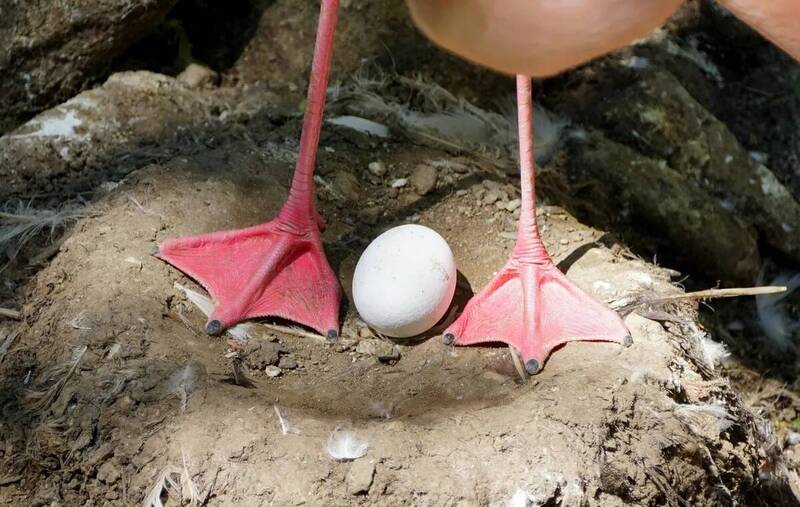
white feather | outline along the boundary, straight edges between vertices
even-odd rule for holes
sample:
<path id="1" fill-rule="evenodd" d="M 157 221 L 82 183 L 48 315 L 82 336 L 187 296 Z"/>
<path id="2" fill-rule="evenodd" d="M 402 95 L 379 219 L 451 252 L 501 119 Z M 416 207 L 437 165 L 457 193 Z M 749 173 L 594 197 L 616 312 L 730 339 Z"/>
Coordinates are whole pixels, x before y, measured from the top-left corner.
<path id="1" fill-rule="evenodd" d="M 699 340 L 704 360 L 709 367 L 713 370 L 720 363 L 730 356 L 730 353 L 725 344 L 712 340 L 709 336 L 704 334 Z"/>
<path id="2" fill-rule="evenodd" d="M 794 333 L 800 329 L 800 323 L 791 320 L 782 302 L 785 298 L 800 287 L 800 272 L 791 276 L 783 272 L 768 285 L 787 286 L 787 291 L 785 293 L 756 296 L 756 304 L 758 323 L 766 336 L 782 353 L 795 349 L 795 345 L 792 340 Z M 759 285 L 763 284 L 763 268 L 758 279 Z"/>
<path id="3" fill-rule="evenodd" d="M 336 428 L 329 437 L 327 442 L 326 449 L 328 456 L 332 459 L 338 461 L 351 461 L 362 457 L 367 454 L 368 447 L 368 443 L 358 438 L 353 432 Z"/>
<path id="4" fill-rule="evenodd" d="M 528 507 L 532 505 L 532 499 L 523 489 L 518 489 L 507 502 L 507 507 Z"/>
<path id="5" fill-rule="evenodd" d="M 377 122 L 356 116 L 345 115 L 343 116 L 338 116 L 327 120 L 327 123 L 340 126 L 346 127 L 364 134 L 370 135 L 382 138 L 389 138 L 389 130 L 387 126 Z"/>
<path id="6" fill-rule="evenodd" d="M 406 86 L 410 92 L 418 94 L 426 106 L 415 110 L 386 93 L 387 81 L 383 80 L 371 81 L 359 79 L 329 91 L 332 103 L 338 104 L 347 103 L 347 109 L 366 117 L 379 118 L 390 123 L 397 123 L 404 130 L 450 146 L 455 145 L 477 151 L 496 151 L 508 158 L 516 157 L 518 146 L 518 135 L 516 109 L 512 101 L 507 102 L 502 112 L 487 111 L 453 95 L 434 83 L 399 78 L 397 84 Z M 534 114 L 535 157 L 538 164 L 546 163 L 559 146 L 568 123 L 537 104 Z"/>
<path id="7" fill-rule="evenodd" d="M 724 405 L 718 401 L 713 401 L 710 403 L 688 404 L 679 404 L 675 409 L 675 414 L 683 421 L 691 426 L 695 426 L 697 416 L 710 416 L 715 420 L 717 433 L 721 433 L 733 426 L 735 419 Z"/>
<path id="8" fill-rule="evenodd" d="M 208 297 L 198 292 L 183 286 L 175 281 L 174 287 L 184 293 L 187 298 L 191 302 L 207 317 L 211 315 L 215 306 L 212 300 Z M 238 341 L 245 342 L 251 337 L 254 331 L 254 326 L 249 323 L 242 323 L 226 330 L 227 333 Z"/>

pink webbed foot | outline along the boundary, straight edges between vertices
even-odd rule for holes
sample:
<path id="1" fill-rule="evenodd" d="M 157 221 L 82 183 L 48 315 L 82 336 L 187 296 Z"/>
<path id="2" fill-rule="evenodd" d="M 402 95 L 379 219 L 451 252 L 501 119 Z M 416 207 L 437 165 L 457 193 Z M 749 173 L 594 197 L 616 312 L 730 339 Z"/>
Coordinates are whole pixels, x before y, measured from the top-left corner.
<path id="1" fill-rule="evenodd" d="M 571 341 L 606 341 L 629 345 L 632 338 L 618 315 L 576 287 L 559 271 L 550 258 L 540 238 L 536 221 L 535 202 L 535 175 L 533 151 L 531 80 L 524 76 L 517 76 L 517 94 L 520 152 L 521 188 L 521 207 L 516 244 L 511 259 L 486 287 L 471 299 L 460 316 L 444 333 L 444 344 L 468 345 L 489 342 L 504 342 L 516 348 L 522 356 L 529 374 L 537 373 L 555 347 Z"/>
<path id="2" fill-rule="evenodd" d="M 527 371 L 531 374 L 537 373 L 553 350 L 563 344 L 572 341 L 606 341 L 629 345 L 632 340 L 620 317 L 604 305 L 582 291 L 566 278 L 548 258 L 536 263 L 523 263 L 513 257 L 488 285 L 471 299 L 462 314 L 444 333 L 444 344 L 469 345 L 488 342 L 503 342 L 515 347 L 522 357 Z"/>
<path id="3" fill-rule="evenodd" d="M 215 335 L 245 319 L 270 316 L 280 317 L 308 326 L 333 339 L 338 336 L 339 284 L 324 255 L 319 233 L 326 223 L 313 204 L 313 174 L 321 127 L 339 0 L 322 0 L 304 120 L 297 163 L 287 201 L 276 219 L 268 223 L 240 230 L 218 232 L 191 237 L 165 241 L 154 254 L 192 277 L 204 287 L 215 301 L 216 305 L 206 325 L 206 332 Z"/>
<path id="4" fill-rule="evenodd" d="M 318 331 L 332 339 L 338 336 L 338 313 L 340 298 L 339 284 L 324 255 L 318 231 L 311 226 L 305 231 L 291 230 L 279 220 L 241 230 L 225 231 L 185 238 L 168 240 L 161 244 L 155 255 L 171 264 L 193 278 L 207 290 L 216 303 L 215 309 L 207 321 L 206 330 L 209 334 L 216 335 L 244 320 L 259 317 L 274 316 L 300 323 Z"/>

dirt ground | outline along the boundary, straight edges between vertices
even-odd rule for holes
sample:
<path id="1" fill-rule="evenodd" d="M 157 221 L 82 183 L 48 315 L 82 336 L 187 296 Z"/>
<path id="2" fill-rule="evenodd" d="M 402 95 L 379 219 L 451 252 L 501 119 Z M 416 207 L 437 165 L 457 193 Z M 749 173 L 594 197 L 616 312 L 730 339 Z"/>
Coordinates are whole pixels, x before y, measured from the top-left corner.
<path id="1" fill-rule="evenodd" d="M 342 340 L 336 345 L 257 327 L 241 358 L 244 385 L 236 385 L 227 342 L 200 333 L 204 318 L 172 285 L 192 282 L 147 252 L 162 239 L 203 231 L 245 226 L 271 217 L 283 199 L 292 164 L 276 161 L 257 145 L 245 141 L 136 171 L 94 206 L 93 216 L 80 221 L 55 258 L 28 286 L 21 336 L 3 363 L 6 447 L 23 474 L 2 490 L 11 505 L 34 493 L 34 503 L 129 505 L 141 501 L 163 470 L 184 464 L 210 505 L 318 504 L 443 505 L 503 504 L 520 488 L 541 503 L 612 505 L 629 502 L 653 504 L 680 498 L 707 505 L 760 497 L 765 441 L 734 391 L 698 357 L 696 337 L 678 325 L 669 332 L 657 323 L 634 314 L 626 318 L 635 342 L 628 350 L 612 344 L 573 343 L 554 354 L 542 374 L 520 385 L 506 348 L 448 348 L 438 339 L 396 345 L 400 358 L 372 351 L 387 346 L 361 329 L 351 308 L 346 314 Z M 321 191 L 327 250 L 346 290 L 359 252 L 370 238 L 391 224 L 414 221 L 441 231 L 452 247 L 468 285 L 481 287 L 508 255 L 512 240 L 484 241 L 499 230 L 513 232 L 513 213 L 477 202 L 476 196 L 495 184 L 513 193 L 512 179 L 484 170 L 482 163 L 400 143 L 378 145 L 368 152 L 349 149 L 354 140 L 371 143 L 360 134 L 332 132 L 323 143 L 320 164 L 324 178 L 349 168 L 360 179 L 373 156 L 392 168 L 386 179 L 402 176 L 418 163 L 443 161 L 467 167 L 465 172 L 442 171 L 440 188 L 424 199 L 407 190 L 393 198 L 385 183 L 363 181 L 348 201 Z M 544 208 L 540 215 L 545 240 L 557 262 L 568 258 L 570 278 L 605 301 L 638 291 L 674 292 L 667 273 L 625 254 L 625 248 L 595 245 L 601 234 L 574 221 L 559 208 Z M 337 463 L 324 454 L 327 438 L 336 427 L 350 428 L 370 444 L 367 456 L 352 463 Z M 365 226 L 361 216 L 375 202 L 387 203 L 373 225 Z M 268 378 L 264 366 L 283 363 L 281 376 Z M 682 308 L 675 315 L 691 323 L 692 308 Z M 291 427 L 284 436 L 275 406 Z"/>
<path id="2" fill-rule="evenodd" d="M 747 33 L 720 30 L 714 12 L 678 19 L 669 30 L 682 51 L 656 40 L 551 81 L 537 83 L 538 99 L 576 126 L 541 164 L 539 222 L 551 256 L 576 284 L 622 313 L 635 341 L 630 348 L 601 343 L 572 343 L 556 351 L 538 376 L 520 379 L 507 347 L 446 347 L 440 339 L 441 325 L 419 339 L 391 342 L 375 335 L 357 318 L 350 295 L 350 280 L 361 251 L 385 228 L 404 223 L 426 224 L 441 233 L 454 251 L 461 277 L 450 318 L 504 264 L 513 245 L 519 199 L 513 153 L 429 141 L 383 115 L 392 134 L 384 140 L 331 124 L 323 128 L 316 180 L 326 253 L 343 286 L 342 337 L 334 344 L 285 322 L 253 322 L 243 347 L 202 333 L 205 317 L 176 284 L 201 291 L 193 281 L 149 254 L 155 245 L 168 238 L 252 225 L 271 219 L 284 200 L 295 160 L 301 120 L 304 59 L 291 48 L 310 42 L 307 15 L 274 22 L 289 4 L 254 0 L 246 7 L 261 16 L 233 46 L 219 48 L 215 38 L 191 46 L 212 67 L 202 84 L 148 72 L 124 72 L 0 138 L 3 212 L 20 202 L 42 207 L 79 209 L 66 225 L 38 235 L 18 252 L 4 251 L 0 306 L 19 309 L 21 320 L 0 319 L 0 505 L 459 505 L 794 505 L 800 457 L 790 442 L 800 414 L 794 348 L 779 353 L 763 335 L 752 299 L 703 306 L 695 302 L 625 305 L 754 276 L 767 258 L 775 271 L 792 268 L 796 237 L 763 217 L 794 210 L 766 208 L 762 196 L 726 188 L 746 212 L 732 212 L 690 174 L 698 152 L 718 148 L 738 154 L 761 150 L 788 200 L 800 196 L 790 159 L 797 154 L 790 125 L 800 100 L 747 102 L 752 72 L 735 81 L 729 71 L 738 61 L 718 49 L 727 36 L 749 41 Z M 416 55 L 421 69 L 454 92 L 488 109 L 510 82 L 458 63 L 413 35 L 395 4 L 352 1 L 345 7 L 354 24 L 345 26 L 337 47 L 348 70 L 359 65 L 358 19 L 387 15 L 399 35 L 390 53 L 367 53 L 410 77 Z M 205 1 L 182 1 L 165 23 L 115 64 L 117 69 L 145 68 L 177 74 L 184 54 L 162 63 L 147 49 L 166 37 L 200 37 Z M 777 65 L 783 76 L 758 88 L 778 95 L 800 72 L 757 42 L 748 43 L 753 74 Z M 631 85 L 630 57 L 647 58 L 657 69 L 635 78 L 679 92 L 661 104 Z M 351 433 L 368 445 L 365 456 L 351 461 L 334 461 L 326 450 L 332 436 Z M 684 157 L 681 135 L 654 137 L 675 128 L 687 108 L 699 108 L 695 138 L 709 140 Z M 736 93 L 720 97 L 711 65 L 686 65 L 693 36 Z M 643 115 L 619 102 L 664 109 L 664 121 L 631 137 Z M 777 137 L 760 128 L 746 136 L 745 112 L 731 110 L 734 104 L 764 123 L 777 116 L 785 127 Z M 47 120 L 79 119 L 69 136 L 33 136 Z M 389 77 L 381 93 L 407 97 L 408 111 L 425 101 Z M 436 181 L 422 188 L 414 184 L 420 165 L 435 169 Z M 333 95 L 328 116 L 359 109 Z M 734 356 L 716 357 L 711 339 L 726 343 Z M 234 18 L 225 18 L 220 33 L 236 33 Z M 796 295 L 786 303 L 789 318 L 796 318 Z M 414 41 L 404 52 L 396 47 L 406 38 Z M 287 73 L 269 82 L 276 66 Z M 266 67 L 254 64 L 273 52 Z M 708 5 L 692 2 L 695 15 Z"/>

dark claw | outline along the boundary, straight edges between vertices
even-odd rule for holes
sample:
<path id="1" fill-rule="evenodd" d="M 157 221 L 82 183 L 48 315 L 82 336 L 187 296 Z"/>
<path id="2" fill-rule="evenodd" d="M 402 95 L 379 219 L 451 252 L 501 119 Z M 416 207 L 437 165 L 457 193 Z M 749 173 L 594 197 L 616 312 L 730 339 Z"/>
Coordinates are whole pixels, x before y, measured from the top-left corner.
<path id="1" fill-rule="evenodd" d="M 443 336 L 443 341 L 444 345 L 453 345 L 455 341 L 455 337 L 452 333 L 448 333 Z"/>
<path id="2" fill-rule="evenodd" d="M 338 339 L 339 335 L 337 331 L 335 329 L 331 329 L 327 331 L 327 341 L 330 343 L 335 343 Z"/>
<path id="3" fill-rule="evenodd" d="M 531 359 L 526 363 L 525 367 L 528 374 L 532 375 L 537 374 L 540 370 L 540 366 L 537 360 L 535 359 Z"/>
<path id="4" fill-rule="evenodd" d="M 206 326 L 206 333 L 212 336 L 216 336 L 220 335 L 223 329 L 222 323 L 218 320 L 213 320 L 208 322 Z"/>
<path id="5" fill-rule="evenodd" d="M 626 335 L 623 340 L 623 345 L 626 347 L 630 347 L 633 343 L 633 339 L 631 335 Z"/>
<path id="6" fill-rule="evenodd" d="M 153 256 L 158 256 L 160 252 L 160 248 L 159 245 L 154 245 L 151 250 L 150 254 Z"/>

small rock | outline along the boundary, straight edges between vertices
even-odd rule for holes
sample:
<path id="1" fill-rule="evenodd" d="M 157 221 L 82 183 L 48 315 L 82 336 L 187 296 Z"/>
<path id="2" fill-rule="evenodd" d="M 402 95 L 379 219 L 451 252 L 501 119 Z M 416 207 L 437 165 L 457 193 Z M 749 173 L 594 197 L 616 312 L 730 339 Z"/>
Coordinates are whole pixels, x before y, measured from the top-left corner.
<path id="1" fill-rule="evenodd" d="M 424 164 L 418 164 L 410 177 L 410 181 L 416 192 L 420 195 L 425 195 L 435 189 L 438 174 L 435 168 Z"/>
<path id="2" fill-rule="evenodd" d="M 373 338 L 373 335 L 371 331 L 368 327 L 364 326 L 359 329 L 359 337 L 363 339 Z"/>
<path id="3" fill-rule="evenodd" d="M 483 203 L 487 205 L 490 205 L 495 203 L 500 197 L 499 192 L 496 190 L 490 190 L 484 195 L 483 199 Z"/>
<path id="4" fill-rule="evenodd" d="M 504 384 L 510 380 L 509 377 L 506 376 L 494 371 L 488 370 L 483 373 L 482 376 L 485 379 L 498 384 Z"/>
<path id="5" fill-rule="evenodd" d="M 400 357 L 400 353 L 398 348 L 389 342 L 377 339 L 368 339 L 359 341 L 355 351 L 360 354 L 376 356 L 380 361 L 397 361 Z"/>
<path id="6" fill-rule="evenodd" d="M 790 433 L 787 433 L 785 441 L 788 446 L 794 446 L 798 444 L 800 444 L 800 433 L 792 431 L 788 432 Z"/>
<path id="7" fill-rule="evenodd" d="M 419 201 L 419 200 L 423 198 L 419 195 L 414 193 L 407 193 L 402 196 L 400 200 L 402 205 L 407 206 L 412 205 Z M 419 220 L 419 218 L 416 219 Z"/>
<path id="8" fill-rule="evenodd" d="M 109 460 L 102 464 L 98 470 L 97 475 L 98 480 L 106 484 L 112 484 L 117 482 L 121 476 L 121 472 L 117 464 L 113 460 Z"/>
<path id="9" fill-rule="evenodd" d="M 273 378 L 280 376 L 282 374 L 282 370 L 279 367 L 271 365 L 270 366 L 265 367 L 264 372 L 268 377 Z"/>
<path id="10" fill-rule="evenodd" d="M 462 197 L 468 194 L 468 191 L 465 189 L 460 189 L 456 191 L 456 196 L 461 197 Z"/>
<path id="11" fill-rule="evenodd" d="M 501 210 L 505 210 L 506 208 L 506 202 L 502 201 L 503 200 L 499 200 L 495 202 L 495 206 L 499 209 Z"/>
<path id="12" fill-rule="evenodd" d="M 512 212 L 516 210 L 520 207 L 521 203 L 521 199 L 515 199 L 511 200 L 505 204 L 505 209 L 508 211 Z"/>
<path id="13" fill-rule="evenodd" d="M 359 215 L 367 224 L 371 225 L 375 225 L 382 214 L 384 210 L 384 208 L 380 206 L 373 206 L 364 209 L 360 211 Z"/>
<path id="14" fill-rule="evenodd" d="M 367 494 L 373 481 L 375 470 L 375 466 L 373 462 L 368 460 L 355 460 L 350 466 L 346 479 L 347 489 L 353 495 Z"/>
<path id="15" fill-rule="evenodd" d="M 405 187 L 408 183 L 408 180 L 405 178 L 399 178 L 392 181 L 391 186 L 392 188 L 397 189 Z"/>
<path id="16" fill-rule="evenodd" d="M 264 369 L 266 366 L 278 364 L 280 353 L 286 351 L 284 347 L 277 343 L 267 342 L 265 343 L 258 343 L 252 350 L 246 350 L 246 361 L 249 366 L 254 369 Z"/>
<path id="17" fill-rule="evenodd" d="M 482 185 L 488 190 L 497 190 L 500 188 L 500 184 L 494 181 L 486 179 L 488 180 L 482 180 Z"/>
<path id="18" fill-rule="evenodd" d="M 219 77 L 217 73 L 208 67 L 195 63 L 190 63 L 177 77 L 177 79 L 190 87 L 194 88 L 215 86 L 219 82 Z"/>
<path id="19" fill-rule="evenodd" d="M 384 163 L 379 161 L 373 161 L 368 164 L 368 169 L 370 173 L 376 176 L 381 177 L 387 173 L 387 169 Z"/>
<path id="20" fill-rule="evenodd" d="M 350 172 L 346 171 L 337 171 L 333 179 L 333 186 L 344 198 L 350 201 L 355 201 L 359 200 L 360 196 L 359 190 L 361 185 L 357 177 Z"/>
<path id="21" fill-rule="evenodd" d="M 298 367 L 298 364 L 293 355 L 287 355 L 282 357 L 281 356 L 278 366 L 281 369 L 294 369 Z"/>

